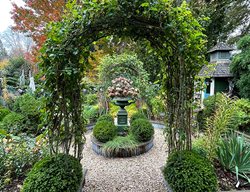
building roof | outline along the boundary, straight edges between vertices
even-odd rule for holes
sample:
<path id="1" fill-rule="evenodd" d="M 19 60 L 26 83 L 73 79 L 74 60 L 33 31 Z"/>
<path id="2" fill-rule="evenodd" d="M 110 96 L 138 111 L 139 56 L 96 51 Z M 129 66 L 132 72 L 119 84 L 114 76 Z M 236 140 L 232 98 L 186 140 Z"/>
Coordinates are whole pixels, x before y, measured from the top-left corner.
<path id="1" fill-rule="evenodd" d="M 231 45 L 225 44 L 227 43 L 220 42 L 218 43 L 212 48 L 207 52 L 210 53 L 217 51 L 230 51 L 235 50 L 235 47 Z"/>
<path id="2" fill-rule="evenodd" d="M 230 73 L 230 61 L 224 61 L 222 62 L 216 62 L 214 67 L 210 68 L 205 65 L 203 67 L 199 73 L 199 76 L 203 76 L 216 77 L 233 77 L 233 75 L 234 74 Z"/>

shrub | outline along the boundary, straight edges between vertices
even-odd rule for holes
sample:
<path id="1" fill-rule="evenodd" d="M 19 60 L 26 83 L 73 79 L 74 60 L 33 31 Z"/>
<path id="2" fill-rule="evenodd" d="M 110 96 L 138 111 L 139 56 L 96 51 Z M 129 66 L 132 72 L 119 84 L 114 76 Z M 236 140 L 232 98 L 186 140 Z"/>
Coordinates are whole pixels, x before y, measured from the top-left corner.
<path id="1" fill-rule="evenodd" d="M 231 127 L 234 129 L 239 129 L 241 131 L 245 132 L 249 132 L 250 128 L 250 100 L 246 99 L 238 99 L 235 104 L 236 104 L 237 110 L 236 109 L 235 114 L 231 122 Z"/>
<path id="2" fill-rule="evenodd" d="M 14 179 L 19 179 L 25 177 L 28 172 L 33 166 L 33 165 L 48 153 L 48 149 L 45 140 L 37 139 L 31 137 L 25 136 L 14 136 L 5 134 L 4 137 L 0 132 L 0 144 L 1 142 L 0 149 L 0 190 L 7 185 L 12 183 Z"/>
<path id="3" fill-rule="evenodd" d="M 200 137 L 196 139 L 192 142 L 192 150 L 194 151 L 203 157 L 207 157 L 207 152 L 205 148 L 203 147 L 206 145 L 205 141 L 203 137 Z"/>
<path id="4" fill-rule="evenodd" d="M 86 104 L 89 105 L 95 105 L 97 103 L 98 99 L 97 94 L 87 94 L 86 97 Z"/>
<path id="5" fill-rule="evenodd" d="M 133 121 L 131 125 L 130 130 L 132 134 L 136 139 L 137 141 L 142 142 L 149 141 L 152 137 L 154 134 L 154 129 L 151 123 L 146 119 L 137 119 Z"/>
<path id="6" fill-rule="evenodd" d="M 215 171 L 213 167 L 208 159 L 202 157 L 196 153 L 192 151 L 178 151 L 171 154 L 170 155 L 167 161 L 167 163 L 163 171 L 164 176 L 166 180 L 174 191 L 179 192 L 213 192 L 217 191 L 217 179 Z"/>
<path id="7" fill-rule="evenodd" d="M 40 110 L 43 106 L 43 104 L 41 100 L 35 98 L 33 95 L 29 94 L 24 94 L 16 99 L 13 105 L 13 111 L 17 113 L 21 113 L 24 117 L 25 119 L 24 123 L 25 130 L 27 133 L 36 134 L 38 133 L 38 129 L 40 122 L 41 124 L 41 118 L 40 120 L 41 114 Z"/>
<path id="8" fill-rule="evenodd" d="M 48 192 L 48 191 L 53 192 L 73 192 L 78 190 L 82 177 L 82 167 L 79 161 L 75 158 L 69 155 L 63 154 L 58 154 L 58 155 L 47 157 L 36 163 L 28 175 L 24 182 L 22 192 L 29 192 L 33 191 Z"/>
<path id="9" fill-rule="evenodd" d="M 97 121 L 108 121 L 114 123 L 114 120 L 112 116 L 108 114 L 107 114 L 100 116 Z"/>
<path id="10" fill-rule="evenodd" d="M 205 140 L 204 145 L 205 143 L 204 148 L 207 152 L 207 156 L 211 161 L 216 155 L 216 150 L 219 143 L 221 139 L 221 135 L 226 133 L 230 131 L 230 121 L 231 121 L 234 114 L 237 109 L 235 106 L 235 100 L 233 100 L 225 95 L 222 95 L 218 101 L 219 105 L 218 105 L 216 110 L 212 116 L 206 119 L 206 128 L 203 139 Z"/>
<path id="11" fill-rule="evenodd" d="M 22 114 L 14 113 L 16 112 L 12 112 L 5 116 L 0 125 L 1 129 L 3 129 L 14 135 L 24 132 L 26 128 L 25 127 L 25 118 Z"/>
<path id="12" fill-rule="evenodd" d="M 113 124 L 115 123 L 105 120 L 101 121 L 98 121 L 94 127 L 93 132 L 94 137 L 99 141 L 104 143 L 113 139 L 117 134 L 117 127 Z"/>
<path id="13" fill-rule="evenodd" d="M 8 115 L 11 111 L 9 109 L 5 108 L 0 108 L 0 121 L 2 121 L 6 115 Z"/>
<path id="14" fill-rule="evenodd" d="M 204 130 L 205 128 L 205 122 L 206 118 L 213 116 L 217 108 L 220 103 L 220 99 L 223 97 L 221 93 L 218 93 L 212 96 L 207 97 L 209 98 L 204 99 L 203 103 L 204 105 L 204 109 L 197 114 L 197 118 L 198 124 L 200 130 Z"/>
<path id="15" fill-rule="evenodd" d="M 143 113 L 139 112 L 135 113 L 130 117 L 130 124 L 132 124 L 134 120 L 141 119 L 147 119 L 147 118 Z"/>
<path id="16" fill-rule="evenodd" d="M 250 146 L 245 143 L 244 138 L 238 136 L 234 134 L 235 135 L 231 135 L 227 138 L 224 138 L 219 145 L 218 149 L 217 150 L 217 156 L 220 163 L 224 168 L 236 174 L 236 177 L 239 182 L 239 176 L 243 177 L 249 181 L 250 181 L 250 177 L 246 176 L 250 174 Z"/>
<path id="17" fill-rule="evenodd" d="M 84 107 L 83 114 L 84 118 L 89 122 L 87 123 L 95 121 L 97 118 L 99 114 L 99 111 L 98 106 L 94 106 L 86 105 Z"/>
<path id="18" fill-rule="evenodd" d="M 42 102 L 34 97 L 33 95 L 29 94 L 24 94 L 16 99 L 13 105 L 13 111 L 18 112 L 16 113 L 21 113 L 25 116 L 31 118 L 33 118 L 40 115 L 40 109 L 42 106 Z"/>

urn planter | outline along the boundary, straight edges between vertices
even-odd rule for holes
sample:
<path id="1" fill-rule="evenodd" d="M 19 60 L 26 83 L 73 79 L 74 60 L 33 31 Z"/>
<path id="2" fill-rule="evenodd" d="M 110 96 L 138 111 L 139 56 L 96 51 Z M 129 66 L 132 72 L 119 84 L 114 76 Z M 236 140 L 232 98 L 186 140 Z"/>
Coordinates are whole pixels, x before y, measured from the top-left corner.
<path id="1" fill-rule="evenodd" d="M 118 134 L 120 135 L 124 135 L 125 133 L 125 131 L 128 126 L 128 114 L 125 108 L 127 106 L 133 103 L 134 103 L 131 99 L 130 97 L 116 97 L 114 98 L 113 99 L 113 103 L 118 106 L 120 107 L 120 108 L 117 114 L 117 120 Z"/>

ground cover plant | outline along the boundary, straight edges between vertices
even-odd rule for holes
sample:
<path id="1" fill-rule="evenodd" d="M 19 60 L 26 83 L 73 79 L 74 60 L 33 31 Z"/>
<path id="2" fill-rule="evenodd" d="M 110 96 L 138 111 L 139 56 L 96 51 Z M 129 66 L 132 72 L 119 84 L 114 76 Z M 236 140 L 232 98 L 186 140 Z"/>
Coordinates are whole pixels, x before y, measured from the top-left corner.
<path id="1" fill-rule="evenodd" d="M 133 152 L 135 150 L 139 143 L 138 142 L 132 134 L 130 134 L 126 136 L 116 136 L 113 140 L 109 141 L 103 145 L 102 150 L 109 155 L 110 154 L 118 153 L 121 149 L 126 150 L 129 154 L 129 152 Z"/>

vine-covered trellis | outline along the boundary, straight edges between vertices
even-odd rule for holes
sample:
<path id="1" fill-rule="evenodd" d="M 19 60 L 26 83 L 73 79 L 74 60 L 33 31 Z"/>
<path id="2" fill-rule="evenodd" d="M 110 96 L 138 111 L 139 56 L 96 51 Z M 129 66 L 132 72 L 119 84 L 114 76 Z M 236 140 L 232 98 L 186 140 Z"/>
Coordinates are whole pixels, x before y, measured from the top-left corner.
<path id="1" fill-rule="evenodd" d="M 89 0 L 80 5 L 68 4 L 68 11 L 61 22 L 50 24 L 48 38 L 42 51 L 42 58 L 41 67 L 46 77 L 44 89 L 47 95 L 47 124 L 49 132 L 49 136 L 52 152 L 57 152 L 62 148 L 64 153 L 69 153 L 73 142 L 75 156 L 80 159 L 82 158 L 82 151 L 85 139 L 84 136 L 84 122 L 82 116 L 82 90 L 84 86 L 81 82 L 87 68 L 92 43 L 106 36 L 114 35 L 122 37 L 129 36 L 135 40 L 139 39 L 149 41 L 152 48 L 155 49 L 164 62 L 159 71 L 162 76 L 162 80 L 163 94 L 165 98 L 166 110 L 166 136 L 170 152 L 173 150 L 191 149 L 191 118 L 194 87 L 194 80 L 204 61 L 205 40 L 202 27 L 194 17 L 185 2 L 179 7 L 175 7 L 172 0 Z"/>

